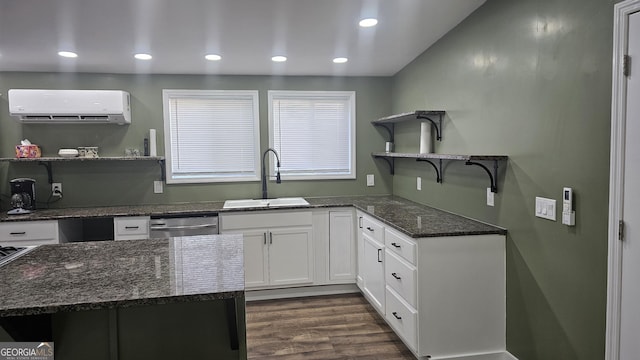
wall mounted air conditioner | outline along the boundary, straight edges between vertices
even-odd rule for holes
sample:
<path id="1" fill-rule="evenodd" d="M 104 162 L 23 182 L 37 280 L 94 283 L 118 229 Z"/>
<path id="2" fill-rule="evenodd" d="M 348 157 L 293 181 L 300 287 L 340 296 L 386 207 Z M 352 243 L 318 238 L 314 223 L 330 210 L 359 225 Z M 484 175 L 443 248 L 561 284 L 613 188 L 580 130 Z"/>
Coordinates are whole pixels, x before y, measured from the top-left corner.
<path id="1" fill-rule="evenodd" d="M 8 93 L 9 109 L 11 116 L 18 121 L 25 123 L 44 123 L 48 124 L 61 123 L 109 123 L 122 125 L 131 123 L 130 96 L 128 92 L 117 90 L 54 90 L 32 89 L 10 89 Z"/>

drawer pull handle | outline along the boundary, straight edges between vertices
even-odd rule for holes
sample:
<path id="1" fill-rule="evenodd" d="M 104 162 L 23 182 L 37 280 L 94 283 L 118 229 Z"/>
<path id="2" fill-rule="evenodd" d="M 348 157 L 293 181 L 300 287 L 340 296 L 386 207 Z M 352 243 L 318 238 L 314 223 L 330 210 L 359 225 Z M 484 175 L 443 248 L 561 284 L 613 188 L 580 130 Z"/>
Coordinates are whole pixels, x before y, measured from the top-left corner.
<path id="1" fill-rule="evenodd" d="M 362 223 L 363 217 L 359 217 L 359 228 L 362 229 L 363 227 Z"/>
<path id="2" fill-rule="evenodd" d="M 130 230 L 140 229 L 139 228 L 139 226 L 125 226 L 125 229 Z"/>
<path id="3" fill-rule="evenodd" d="M 401 277 L 397 275 L 398 274 L 394 272 L 394 273 L 391 274 L 395 279 L 400 280 L 401 280 Z"/>
<path id="4" fill-rule="evenodd" d="M 270 245 L 273 244 L 273 236 L 272 232 L 269 232 L 269 243 Z"/>
<path id="5" fill-rule="evenodd" d="M 10 232 L 10 235 L 26 235 L 26 231 L 22 231 L 20 232 Z"/>
<path id="6" fill-rule="evenodd" d="M 372 232 L 374 231 L 374 229 L 370 227 L 367 227 L 367 231 L 368 230 Z"/>
<path id="7" fill-rule="evenodd" d="M 380 264 L 382 262 L 381 257 L 381 255 L 382 249 L 376 249 L 378 250 L 377 259 L 377 260 Z"/>
<path id="8" fill-rule="evenodd" d="M 396 313 L 398 312 L 392 312 L 392 314 L 396 319 L 400 320 L 403 318 Z"/>
<path id="9" fill-rule="evenodd" d="M 268 244 L 267 243 L 267 236 L 266 231 L 264 234 L 263 232 L 264 245 Z"/>
<path id="10" fill-rule="evenodd" d="M 396 248 L 401 248 L 401 245 L 398 245 L 398 244 L 394 242 L 390 244 L 392 245 L 392 246 Z"/>

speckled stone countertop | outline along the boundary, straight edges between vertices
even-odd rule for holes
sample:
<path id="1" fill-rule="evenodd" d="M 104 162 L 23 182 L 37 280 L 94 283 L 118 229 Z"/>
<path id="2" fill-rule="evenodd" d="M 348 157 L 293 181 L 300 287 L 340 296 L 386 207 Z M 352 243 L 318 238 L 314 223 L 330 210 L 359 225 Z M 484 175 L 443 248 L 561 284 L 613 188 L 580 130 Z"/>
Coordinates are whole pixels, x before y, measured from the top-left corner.
<path id="1" fill-rule="evenodd" d="M 51 245 L 41 245 L 28 253 L 0 267 L 0 316 L 29 315 L 62 311 L 72 311 L 180 302 L 225 299 L 244 296 L 243 240 L 241 235 L 206 235 L 154 240 L 86 242 Z"/>
<path id="2" fill-rule="evenodd" d="M 307 208 L 346 207 L 352 206 L 363 211 L 413 238 L 441 236 L 476 235 L 485 234 L 507 234 L 505 229 L 440 210 L 395 196 L 382 195 L 378 196 L 355 196 L 311 197 L 305 198 L 310 205 L 269 208 L 269 210 L 281 210 Z M 158 205 L 144 205 L 128 206 L 39 210 L 27 215 L 12 215 L 0 214 L 0 221 L 49 220 L 80 218 L 89 218 L 119 216 L 145 216 L 211 214 L 230 212 L 237 212 L 267 210 L 263 208 L 223 209 L 224 202 L 193 203 Z"/>

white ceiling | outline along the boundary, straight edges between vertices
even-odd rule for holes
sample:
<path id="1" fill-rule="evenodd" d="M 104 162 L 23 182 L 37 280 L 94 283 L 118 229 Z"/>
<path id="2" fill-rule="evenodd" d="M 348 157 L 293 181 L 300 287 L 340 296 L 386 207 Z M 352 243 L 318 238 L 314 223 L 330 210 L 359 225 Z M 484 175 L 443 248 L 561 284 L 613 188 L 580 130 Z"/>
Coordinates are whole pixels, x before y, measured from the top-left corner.
<path id="1" fill-rule="evenodd" d="M 0 0 L 0 71 L 41 71 L 123 73 L 328 75 L 353 76 L 390 76 L 399 71 L 481 5 L 486 0 Z M 378 26 L 371 28 L 359 28 L 357 22 L 366 16 L 379 18 Z M 154 55 L 151 61 L 134 60 L 133 53 L 146 52 Z M 79 58 L 69 59 L 56 55 L 61 49 L 77 52 Z M 224 58 L 214 63 L 203 58 L 206 53 L 218 53 Z M 285 63 L 274 63 L 269 59 L 274 55 L 286 55 L 289 60 Z M 333 57 L 349 57 L 347 64 L 332 64 Z"/>

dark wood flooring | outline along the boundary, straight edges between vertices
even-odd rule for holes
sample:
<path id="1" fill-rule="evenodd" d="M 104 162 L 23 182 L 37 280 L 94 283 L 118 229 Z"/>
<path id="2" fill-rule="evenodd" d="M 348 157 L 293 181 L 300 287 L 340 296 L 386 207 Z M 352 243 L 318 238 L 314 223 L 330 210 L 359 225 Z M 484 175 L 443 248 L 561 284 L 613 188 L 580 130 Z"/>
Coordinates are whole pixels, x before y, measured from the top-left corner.
<path id="1" fill-rule="evenodd" d="M 412 354 L 361 294 L 347 294 L 315 297 L 247 302 L 246 310 L 247 336 L 247 359 L 277 359 L 281 360 L 314 359 L 382 359 L 386 360 L 415 359 Z"/>

